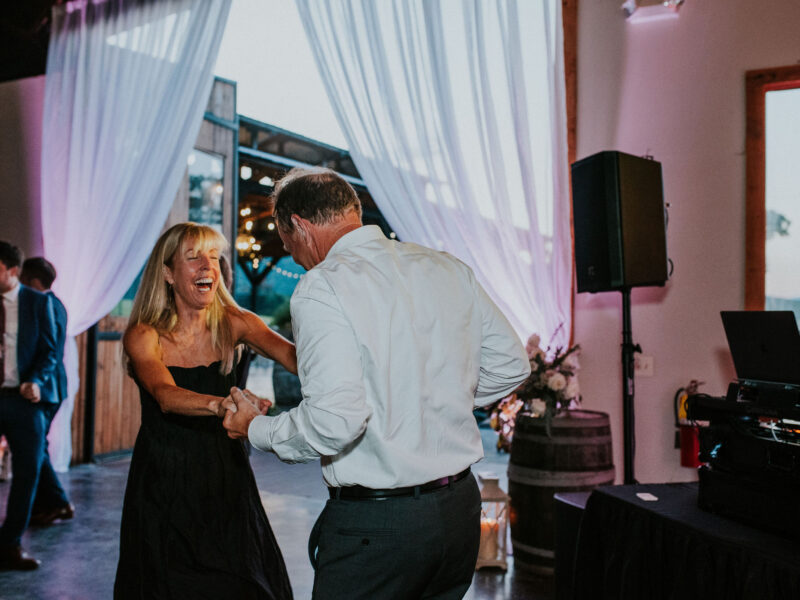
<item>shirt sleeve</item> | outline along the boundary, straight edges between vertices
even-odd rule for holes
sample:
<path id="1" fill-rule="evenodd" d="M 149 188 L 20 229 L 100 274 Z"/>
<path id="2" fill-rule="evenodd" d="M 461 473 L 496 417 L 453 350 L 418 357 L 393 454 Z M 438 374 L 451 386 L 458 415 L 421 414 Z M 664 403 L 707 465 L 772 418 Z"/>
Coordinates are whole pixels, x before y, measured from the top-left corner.
<path id="1" fill-rule="evenodd" d="M 301 383 L 303 399 L 297 407 L 273 417 L 256 417 L 250 425 L 248 436 L 252 444 L 259 449 L 273 452 L 284 462 L 307 462 L 323 456 L 334 456 L 344 451 L 362 435 L 373 412 L 366 399 L 360 354 L 353 330 L 343 312 L 337 298 L 323 277 L 317 277 L 310 281 L 303 281 L 291 299 L 292 323 L 298 358 L 298 373 Z M 304 279 L 313 277 L 310 272 Z"/>
<path id="2" fill-rule="evenodd" d="M 508 395 L 516 389 L 531 373 L 530 363 L 525 350 L 518 336 L 504 315 L 477 281 L 473 281 L 477 291 L 477 299 L 482 321 L 482 334 L 480 372 L 475 398 L 475 406 L 485 406 Z"/>

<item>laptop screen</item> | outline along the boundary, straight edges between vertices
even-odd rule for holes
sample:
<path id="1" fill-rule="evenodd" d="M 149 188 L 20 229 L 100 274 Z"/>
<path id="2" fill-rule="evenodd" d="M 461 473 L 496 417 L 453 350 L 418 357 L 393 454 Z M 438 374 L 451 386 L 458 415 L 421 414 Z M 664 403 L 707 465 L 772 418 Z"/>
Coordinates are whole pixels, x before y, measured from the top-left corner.
<path id="1" fill-rule="evenodd" d="M 721 316 L 738 379 L 781 383 L 800 384 L 800 335 L 793 311 L 722 311 Z"/>

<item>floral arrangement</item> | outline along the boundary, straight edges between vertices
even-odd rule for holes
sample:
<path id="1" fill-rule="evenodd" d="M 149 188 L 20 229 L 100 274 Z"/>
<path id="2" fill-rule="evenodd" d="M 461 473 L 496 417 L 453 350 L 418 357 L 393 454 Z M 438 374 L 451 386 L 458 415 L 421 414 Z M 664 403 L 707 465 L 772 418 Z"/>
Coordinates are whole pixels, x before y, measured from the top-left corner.
<path id="1" fill-rule="evenodd" d="M 550 421 L 560 410 L 580 406 L 580 390 L 577 378 L 579 345 L 564 348 L 559 346 L 553 349 L 549 346 L 545 349 L 540 348 L 541 339 L 538 334 L 532 334 L 526 343 L 526 350 L 531 366 L 531 374 L 517 389 L 514 393 L 500 402 L 491 413 L 490 422 L 493 428 L 499 433 L 498 442 L 498 450 L 509 451 L 516 417 L 519 411 L 546 419 L 548 434 Z"/>

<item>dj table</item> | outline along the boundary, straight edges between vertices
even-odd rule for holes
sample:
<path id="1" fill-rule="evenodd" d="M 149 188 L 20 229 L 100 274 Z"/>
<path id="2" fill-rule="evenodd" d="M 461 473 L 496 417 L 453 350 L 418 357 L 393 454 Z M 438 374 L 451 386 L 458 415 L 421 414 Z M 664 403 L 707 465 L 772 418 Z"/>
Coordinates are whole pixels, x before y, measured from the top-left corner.
<path id="1" fill-rule="evenodd" d="M 582 518 L 573 572 L 574 598 L 643 599 L 793 599 L 800 599 L 800 543 L 701 510 L 698 506 L 698 483 L 674 484 L 647 484 L 601 487 L 591 493 Z M 653 495 L 657 500 L 645 501 L 636 493 Z"/>

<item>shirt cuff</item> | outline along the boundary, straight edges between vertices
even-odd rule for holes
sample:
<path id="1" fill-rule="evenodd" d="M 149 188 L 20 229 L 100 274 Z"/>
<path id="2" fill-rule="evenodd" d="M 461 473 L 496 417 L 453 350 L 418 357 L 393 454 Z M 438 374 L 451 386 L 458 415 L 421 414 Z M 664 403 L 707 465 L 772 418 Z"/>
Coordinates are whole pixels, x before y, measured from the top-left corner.
<path id="1" fill-rule="evenodd" d="M 259 415 L 252 420 L 248 428 L 248 438 L 251 444 L 256 448 L 263 451 L 270 451 L 271 447 L 269 427 L 269 417 Z"/>

